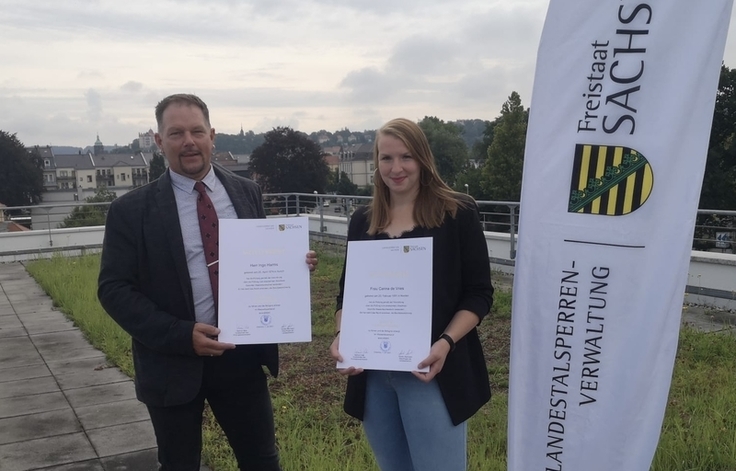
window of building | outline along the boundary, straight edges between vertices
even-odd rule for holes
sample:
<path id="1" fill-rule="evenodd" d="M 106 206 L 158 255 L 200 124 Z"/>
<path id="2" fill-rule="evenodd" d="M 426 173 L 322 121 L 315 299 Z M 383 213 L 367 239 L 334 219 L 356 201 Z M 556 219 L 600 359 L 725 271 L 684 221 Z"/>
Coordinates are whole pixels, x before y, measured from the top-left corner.
<path id="1" fill-rule="evenodd" d="M 124 173 L 119 175 L 121 176 L 120 177 L 121 181 L 125 181 L 126 177 L 125 179 L 126 175 Z"/>
<path id="2" fill-rule="evenodd" d="M 89 175 L 87 177 L 87 182 L 90 183 L 92 182 L 92 177 L 93 176 Z"/>
<path id="3" fill-rule="evenodd" d="M 47 159 L 45 159 L 44 162 L 44 167 L 47 168 L 50 166 L 50 161 Z"/>

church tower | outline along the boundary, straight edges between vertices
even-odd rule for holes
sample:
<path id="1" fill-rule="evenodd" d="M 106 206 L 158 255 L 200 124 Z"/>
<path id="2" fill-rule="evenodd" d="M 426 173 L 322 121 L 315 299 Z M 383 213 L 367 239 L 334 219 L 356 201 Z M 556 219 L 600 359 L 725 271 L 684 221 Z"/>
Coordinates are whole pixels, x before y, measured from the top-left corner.
<path id="1" fill-rule="evenodd" d="M 94 146 L 94 154 L 95 156 L 103 154 L 104 150 L 104 147 L 99 137 L 99 134 L 97 134 L 97 138 L 95 143 Z"/>

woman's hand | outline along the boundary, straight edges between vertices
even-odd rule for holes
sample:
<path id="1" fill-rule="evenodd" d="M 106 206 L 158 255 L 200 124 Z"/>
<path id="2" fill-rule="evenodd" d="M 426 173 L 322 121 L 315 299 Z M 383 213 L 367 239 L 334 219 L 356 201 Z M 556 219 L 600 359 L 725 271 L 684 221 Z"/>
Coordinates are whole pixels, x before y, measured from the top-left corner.
<path id="1" fill-rule="evenodd" d="M 422 369 L 428 366 L 430 371 L 424 372 L 413 371 L 412 374 L 422 381 L 426 383 L 430 382 L 442 369 L 444 365 L 447 356 L 450 351 L 450 344 L 443 339 L 439 339 L 432 346 L 428 357 L 423 360 L 418 364 L 418 368 Z"/>
<path id="2" fill-rule="evenodd" d="M 339 342 L 340 334 L 338 333 L 335 337 L 330 347 L 330 354 L 333 359 L 338 362 L 342 362 L 343 359 L 339 352 Z M 342 369 L 338 369 L 339 373 L 346 376 L 351 376 L 359 374 L 363 372 L 363 369 L 350 366 L 350 367 Z"/>
<path id="3" fill-rule="evenodd" d="M 316 252 L 309 250 L 306 255 L 306 259 L 305 259 L 309 269 L 310 273 L 315 271 L 316 268 L 318 264 L 318 260 Z"/>

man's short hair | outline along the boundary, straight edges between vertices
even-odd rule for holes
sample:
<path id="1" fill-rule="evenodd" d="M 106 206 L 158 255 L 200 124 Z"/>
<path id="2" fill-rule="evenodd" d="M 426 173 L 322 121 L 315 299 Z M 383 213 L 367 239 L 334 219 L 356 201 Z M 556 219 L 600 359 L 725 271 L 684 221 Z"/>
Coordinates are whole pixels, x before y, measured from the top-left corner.
<path id="1" fill-rule="evenodd" d="M 159 132 L 162 132 L 163 116 L 164 112 L 168 106 L 174 103 L 185 104 L 198 107 L 202 112 L 204 116 L 205 122 L 208 127 L 211 127 L 208 108 L 204 101 L 195 95 L 191 94 L 174 94 L 164 98 L 156 105 L 155 114 Z"/>

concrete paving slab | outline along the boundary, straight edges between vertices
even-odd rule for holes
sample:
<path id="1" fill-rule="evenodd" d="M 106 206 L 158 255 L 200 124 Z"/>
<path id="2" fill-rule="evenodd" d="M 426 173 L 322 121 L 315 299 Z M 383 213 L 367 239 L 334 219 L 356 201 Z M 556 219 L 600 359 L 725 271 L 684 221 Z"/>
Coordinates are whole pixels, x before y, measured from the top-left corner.
<path id="1" fill-rule="evenodd" d="M 12 315 L 8 315 L 0 317 L 0 328 L 9 328 L 22 327 L 23 325 L 18 316 L 12 313 Z"/>
<path id="2" fill-rule="evenodd" d="M 8 328 L 0 327 L 0 339 L 4 339 L 20 337 L 24 337 L 28 335 L 27 331 L 24 327 L 20 327 Z"/>
<path id="3" fill-rule="evenodd" d="M 38 349 L 43 346 L 64 345 L 78 345 L 86 343 L 86 339 L 80 330 L 76 329 L 71 331 L 56 332 L 33 335 L 33 342 Z"/>
<path id="4" fill-rule="evenodd" d="M 77 374 L 70 374 L 57 376 L 57 380 L 60 386 L 63 391 L 80 388 L 113 383 L 118 383 L 124 381 L 130 381 L 130 378 L 116 368 L 106 368 L 96 371 L 88 371 Z"/>
<path id="5" fill-rule="evenodd" d="M 66 465 L 59 466 L 55 466 L 48 468 L 43 468 L 43 471 L 106 471 L 99 459 L 92 460 L 74 463 Z M 130 471 L 134 471 L 134 468 L 130 468 Z M 156 471 L 157 469 L 151 471 Z"/>
<path id="6" fill-rule="evenodd" d="M 63 316 L 64 314 L 61 310 L 53 305 L 53 302 L 44 295 L 44 300 L 35 299 L 30 301 L 20 302 L 13 303 L 13 310 L 21 317 L 31 317 L 43 314 L 52 315 L 58 315 Z"/>
<path id="7" fill-rule="evenodd" d="M 9 302 L 16 313 L 41 312 L 55 309 L 53 300 L 43 293 L 29 293 L 27 288 L 21 288 L 15 294 L 4 289 L 7 301 Z"/>
<path id="8" fill-rule="evenodd" d="M 36 364 L 38 365 L 27 366 L 8 368 L 0 367 L 0 383 L 11 381 L 16 381 L 25 379 L 29 379 L 50 376 L 51 373 L 45 364 Z"/>
<path id="9" fill-rule="evenodd" d="M 69 403 L 61 392 L 48 393 L 19 397 L 7 398 L 0 401 L 0 418 L 16 417 L 30 414 L 60 410 L 70 409 Z"/>
<path id="10" fill-rule="evenodd" d="M 7 338 L 0 342 L 0 364 L 5 368 L 28 366 L 40 364 L 43 360 L 31 342 L 29 338 L 25 337 L 15 337 L 13 338 Z"/>
<path id="11" fill-rule="evenodd" d="M 132 399 L 136 399 L 134 383 L 132 381 L 121 382 L 68 390 L 64 391 L 68 401 L 74 408 L 86 406 L 90 406 Z"/>
<path id="12" fill-rule="evenodd" d="M 90 348 L 95 349 L 89 345 L 81 332 L 77 328 L 68 330 L 37 334 L 32 335 L 32 341 L 39 353 L 45 358 L 64 359 L 58 356 L 60 351 L 67 351 L 76 350 L 82 348 Z"/>
<path id="13" fill-rule="evenodd" d="M 47 363 L 48 367 L 53 374 L 57 376 L 90 372 L 108 368 L 112 368 L 112 366 L 108 363 L 104 354 L 101 351 L 99 356 L 85 359 L 72 361 L 68 360 L 59 361 L 55 360 L 47 359 Z"/>
<path id="14" fill-rule="evenodd" d="M 0 273 L 0 280 L 3 284 L 7 283 L 11 283 L 17 281 L 20 277 L 24 276 L 28 276 L 26 270 L 19 264 L 3 264 L 3 269 Z"/>
<path id="15" fill-rule="evenodd" d="M 44 377 L 5 382 L 0 383 L 0 399 L 38 394 L 48 393 L 58 391 L 59 387 L 55 379 L 51 376 Z"/>
<path id="16" fill-rule="evenodd" d="M 67 464 L 78 461 L 90 460 L 96 458 L 95 452 L 83 433 L 76 433 L 65 435 L 38 439 L 4 445 L 0 445 L 0 463 L 4 470 L 23 471 L 63 464 Z"/>
<path id="17" fill-rule="evenodd" d="M 14 278 L 3 280 L 4 291 L 13 293 L 24 288 L 28 288 L 28 290 L 37 293 L 43 293 L 42 289 L 28 273 L 24 271 L 15 274 Z"/>
<path id="18" fill-rule="evenodd" d="M 72 321 L 59 319 L 57 320 L 27 324 L 27 322 L 24 326 L 30 335 L 71 330 L 77 329 Z"/>
<path id="19" fill-rule="evenodd" d="M 82 427 L 73 410 L 71 409 L 66 409 L 35 414 L 31 414 L 15 417 L 0 419 L 0 445 L 11 443 L 68 434 L 82 431 Z"/>
<path id="20" fill-rule="evenodd" d="M 155 437 L 150 420 L 92 430 L 88 431 L 87 434 L 95 449 L 101 458 L 127 453 L 144 450 L 156 447 Z"/>
<path id="21" fill-rule="evenodd" d="M 65 345 L 53 345 L 46 347 L 38 348 L 40 354 L 47 358 L 53 358 L 57 360 L 75 360 L 98 357 L 101 352 L 88 344 L 79 343 L 75 349 Z"/>
<path id="22" fill-rule="evenodd" d="M 23 325 L 28 325 L 48 322 L 71 321 L 63 312 L 52 309 L 47 310 L 24 312 L 19 312 L 17 315 Z"/>
<path id="23" fill-rule="evenodd" d="M 30 319 L 21 317 L 21 321 L 28 332 L 29 335 L 45 334 L 55 332 L 59 332 L 67 330 L 75 330 L 74 322 L 61 315 L 54 314 L 52 317 L 45 314 L 41 314 L 38 318 L 32 318 Z"/>
<path id="24" fill-rule="evenodd" d="M 35 323 L 46 322 L 50 322 L 64 320 L 69 320 L 64 314 L 63 312 L 53 309 L 49 309 L 42 311 L 31 311 L 18 313 L 17 315 L 23 325 L 27 325 Z"/>
<path id="25" fill-rule="evenodd" d="M 21 280 L 10 282 L 3 282 L 3 290 L 8 298 L 13 302 L 13 298 L 21 299 L 32 299 L 37 298 L 41 301 L 41 297 L 46 295 L 45 291 L 32 279 L 21 279 Z"/>
<path id="26" fill-rule="evenodd" d="M 157 450 L 153 447 L 152 449 L 112 456 L 101 460 L 106 471 L 131 471 L 135 470 L 146 471 L 154 471 L 158 470 Z"/>
<path id="27" fill-rule="evenodd" d="M 149 419 L 149 415 L 146 406 L 136 399 L 131 399 L 122 401 L 74 408 L 78 418 L 85 430 L 88 431 L 101 428 L 143 421 Z"/>

